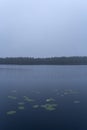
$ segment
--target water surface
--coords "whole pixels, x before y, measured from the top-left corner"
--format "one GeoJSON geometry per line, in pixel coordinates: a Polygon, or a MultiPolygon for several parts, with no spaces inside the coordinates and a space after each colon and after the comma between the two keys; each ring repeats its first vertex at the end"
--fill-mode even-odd
{"type": "Polygon", "coordinates": [[[87,100],[86,102],[87,96],[87,66],[34,66],[29,66],[5,65],[1,65],[0,68],[0,130],[53,130],[87,130],[87,100]],[[46,107],[46,104],[55,104],[55,110],[49,110],[44,107],[41,106],[45,105],[46,107]]]}

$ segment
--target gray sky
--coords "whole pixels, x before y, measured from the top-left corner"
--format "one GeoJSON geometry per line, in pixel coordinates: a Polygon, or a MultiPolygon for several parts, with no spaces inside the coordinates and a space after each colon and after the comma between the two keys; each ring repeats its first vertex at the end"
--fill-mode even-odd
{"type": "Polygon", "coordinates": [[[87,57],[87,0],[0,0],[0,57],[4,57],[9,56],[13,57],[16,56],[28,56],[40,57],[61,56],[81,56],[86,55],[87,57]]]}

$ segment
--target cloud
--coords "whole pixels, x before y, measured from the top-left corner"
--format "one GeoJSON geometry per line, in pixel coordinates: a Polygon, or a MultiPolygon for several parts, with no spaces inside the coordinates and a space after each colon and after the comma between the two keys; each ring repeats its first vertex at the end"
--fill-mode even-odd
{"type": "Polygon", "coordinates": [[[1,0],[0,3],[0,43],[1,47],[0,48],[1,56],[30,56],[36,56],[40,57],[45,56],[60,56],[65,55],[69,56],[70,55],[87,55],[87,52],[85,48],[87,47],[86,42],[87,44],[87,7],[86,9],[87,2],[86,0],[82,1],[83,0],[58,0],[41,0],[29,0],[17,0],[1,0]]]}

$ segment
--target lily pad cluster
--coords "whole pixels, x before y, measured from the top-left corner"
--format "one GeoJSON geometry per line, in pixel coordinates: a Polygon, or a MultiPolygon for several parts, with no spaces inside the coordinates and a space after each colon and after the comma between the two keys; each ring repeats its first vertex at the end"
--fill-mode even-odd
{"type": "Polygon", "coordinates": [[[67,90],[65,90],[64,93],[65,95],[70,94],[79,94],[79,92],[77,91],[75,91],[71,89],[67,90]]]}
{"type": "MultiPolygon", "coordinates": [[[[17,103],[17,108],[16,106],[17,110],[27,110],[25,108],[26,102],[28,104],[29,103],[32,107],[34,109],[40,109],[49,111],[53,111],[57,109],[58,104],[57,104],[55,99],[51,97],[50,97],[46,99],[45,97],[44,102],[45,103],[39,103],[37,104],[35,100],[27,96],[22,96],[22,98],[21,96],[22,100],[18,102],[17,103]]],[[[64,97],[65,95],[69,95],[78,94],[80,93],[71,89],[67,89],[65,90],[56,90],[56,92],[58,95],[59,96],[64,97]]],[[[8,98],[12,100],[16,100],[17,98],[17,102],[19,100],[17,96],[16,95],[17,90],[16,92],[16,90],[12,90],[11,93],[11,95],[8,96],[8,98]],[[13,93],[13,96],[12,94],[13,93]]],[[[7,115],[12,115],[16,114],[16,110],[11,110],[7,112],[7,115]]],[[[79,100],[75,100],[74,102],[73,100],[73,103],[78,104],[81,102],[79,100]]]]}
{"type": "Polygon", "coordinates": [[[76,95],[80,93],[81,92],[70,89],[58,90],[57,89],[55,90],[57,94],[58,95],[62,97],[70,95],[76,95]]]}
{"type": "Polygon", "coordinates": [[[26,96],[24,96],[24,100],[30,102],[34,102],[34,100],[26,96]]]}
{"type": "Polygon", "coordinates": [[[25,103],[23,102],[19,102],[18,105],[19,105],[18,108],[20,110],[24,110],[25,107],[24,106],[25,103]]]}
{"type": "Polygon", "coordinates": [[[41,107],[47,110],[51,111],[56,110],[57,104],[43,104],[45,105],[41,105],[41,107]]]}

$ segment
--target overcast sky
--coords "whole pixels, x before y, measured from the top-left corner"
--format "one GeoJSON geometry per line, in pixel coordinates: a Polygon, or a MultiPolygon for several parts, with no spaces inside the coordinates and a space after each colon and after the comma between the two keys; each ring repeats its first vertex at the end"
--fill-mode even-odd
{"type": "Polygon", "coordinates": [[[18,57],[22,56],[26,57],[27,56],[41,57],[60,56],[87,56],[87,0],[0,0],[0,57],[13,57],[18,56],[18,57]]]}

